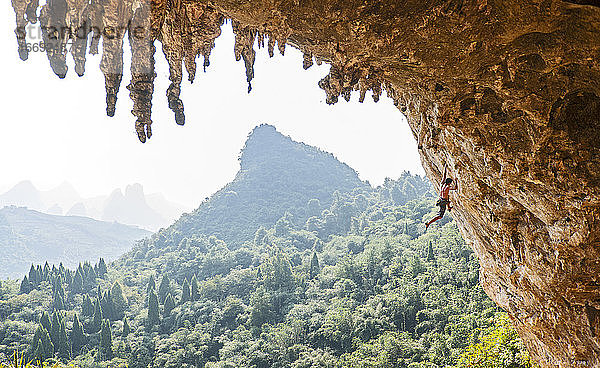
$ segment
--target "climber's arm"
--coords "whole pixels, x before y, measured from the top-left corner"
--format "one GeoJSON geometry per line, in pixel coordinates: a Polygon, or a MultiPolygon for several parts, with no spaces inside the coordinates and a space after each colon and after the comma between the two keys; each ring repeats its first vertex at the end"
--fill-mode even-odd
{"type": "Polygon", "coordinates": [[[448,168],[444,167],[444,172],[443,177],[441,182],[440,187],[444,185],[447,175],[447,169],[448,168]]]}

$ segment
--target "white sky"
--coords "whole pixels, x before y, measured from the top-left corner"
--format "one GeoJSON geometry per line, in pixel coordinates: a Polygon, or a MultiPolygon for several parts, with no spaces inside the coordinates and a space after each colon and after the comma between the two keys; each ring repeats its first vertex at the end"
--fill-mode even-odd
{"type": "Polygon", "coordinates": [[[385,96],[375,105],[369,95],[363,104],[358,103],[358,94],[354,93],[349,104],[342,99],[334,106],[325,105],[325,93],[316,84],[329,71],[329,65],[313,66],[307,71],[302,70],[302,56],[296,49],[287,46],[285,58],[279,55],[270,60],[265,49],[258,50],[252,92],[248,95],[243,62],[236,62],[233,55],[233,37],[230,24],[226,24],[211,56],[211,66],[202,74],[201,57],[195,82],[191,86],[185,76],[181,96],[185,106],[186,126],[176,126],[165,95],[168,84],[168,68],[158,44],[155,89],[153,101],[153,137],[145,144],[140,144],[134,130],[134,118],[130,113],[132,106],[126,86],[130,82],[128,55],[115,118],[106,117],[104,79],[99,69],[100,56],[88,56],[85,76],[80,78],[75,74],[69,54],[69,73],[64,81],[53,74],[44,53],[31,53],[28,62],[19,61],[17,50],[14,14],[9,1],[4,1],[1,10],[5,15],[0,38],[2,75],[2,119],[0,134],[0,155],[3,159],[0,180],[0,190],[5,191],[21,180],[31,180],[39,189],[47,189],[67,180],[85,197],[106,194],[118,187],[137,182],[144,186],[146,193],[161,192],[169,199],[193,207],[232,179],[238,169],[238,154],[252,128],[262,123],[273,124],[282,133],[330,152],[359,172],[360,177],[377,186],[387,177],[397,178],[404,170],[423,174],[414,139],[402,115],[385,96]]]}

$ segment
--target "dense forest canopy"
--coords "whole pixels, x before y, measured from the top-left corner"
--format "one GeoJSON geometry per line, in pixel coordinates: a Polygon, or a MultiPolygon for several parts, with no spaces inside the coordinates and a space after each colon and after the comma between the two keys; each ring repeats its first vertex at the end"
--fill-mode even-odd
{"type": "Polygon", "coordinates": [[[467,367],[530,367],[529,359],[516,335],[478,284],[478,263],[449,216],[424,233],[423,220],[433,215],[435,195],[428,180],[407,173],[374,189],[359,180],[355,172],[330,155],[282,136],[269,126],[261,126],[252,133],[240,157],[242,167],[235,180],[174,225],[139,243],[133,250],[110,265],[84,263],[74,270],[46,265],[33,267],[23,281],[2,283],[0,309],[0,352],[7,360],[14,351],[23,351],[27,359],[56,359],[83,367],[113,366],[146,367],[442,367],[457,365],[467,367]]]}

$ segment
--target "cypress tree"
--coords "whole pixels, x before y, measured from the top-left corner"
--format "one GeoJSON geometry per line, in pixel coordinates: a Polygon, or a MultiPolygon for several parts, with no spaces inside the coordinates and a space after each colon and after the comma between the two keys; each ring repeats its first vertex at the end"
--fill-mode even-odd
{"type": "Polygon", "coordinates": [[[191,281],[191,300],[193,301],[197,301],[199,298],[198,286],[198,282],[195,274],[192,278],[191,281]]]}
{"type": "Polygon", "coordinates": [[[34,335],[34,339],[32,340],[31,359],[42,361],[52,357],[54,353],[54,347],[51,341],[50,336],[48,332],[43,326],[39,325],[34,335]]]}
{"type": "Polygon", "coordinates": [[[108,360],[112,359],[113,355],[112,346],[112,336],[111,332],[110,323],[108,319],[104,319],[101,326],[100,341],[100,355],[102,360],[108,360]]]}
{"type": "Polygon", "coordinates": [[[128,323],[128,321],[126,317],[124,317],[123,320],[123,324],[122,337],[125,338],[129,335],[130,331],[130,327],[128,323]]]}
{"type": "Polygon", "coordinates": [[[20,285],[20,289],[19,293],[22,294],[28,294],[31,290],[31,286],[27,276],[25,276],[22,281],[20,285]]]}
{"type": "Polygon", "coordinates": [[[78,294],[83,292],[83,277],[80,271],[81,267],[79,267],[76,272],[71,284],[70,285],[70,289],[74,294],[78,294]]]}
{"type": "Polygon", "coordinates": [[[65,309],[65,305],[64,300],[60,293],[55,293],[53,297],[53,306],[54,310],[61,310],[65,309]]]}
{"type": "Polygon", "coordinates": [[[30,268],[29,275],[29,280],[33,287],[36,288],[39,284],[40,281],[38,277],[37,271],[34,265],[32,264],[30,268]]]}
{"type": "Polygon", "coordinates": [[[40,325],[46,329],[46,331],[50,331],[51,327],[51,321],[48,312],[44,311],[40,319],[40,325]]]}
{"type": "Polygon", "coordinates": [[[89,333],[94,333],[98,332],[101,328],[101,324],[103,319],[102,310],[100,306],[100,302],[96,299],[95,298],[94,307],[94,314],[93,319],[89,327],[88,332],[89,333]]]}
{"type": "Polygon", "coordinates": [[[156,324],[158,324],[160,320],[159,313],[159,305],[158,298],[154,290],[150,294],[148,300],[148,315],[146,323],[147,330],[151,330],[156,324]]]}
{"type": "Polygon", "coordinates": [[[156,289],[155,282],[153,275],[151,275],[148,283],[147,290],[147,294],[149,295],[151,291],[156,289]]]}
{"type": "Polygon", "coordinates": [[[103,318],[113,319],[113,310],[111,300],[110,291],[107,291],[103,293],[100,303],[102,311],[103,318]]]}
{"type": "Polygon", "coordinates": [[[163,309],[163,317],[165,317],[169,316],[172,310],[174,309],[175,305],[174,299],[172,297],[170,293],[169,293],[165,299],[165,301],[163,309]]]}
{"type": "Polygon", "coordinates": [[[86,294],[83,301],[82,306],[82,313],[81,311],[82,316],[89,316],[93,315],[94,311],[94,306],[89,295],[86,294]]]}
{"type": "Polygon", "coordinates": [[[191,293],[190,286],[186,278],[183,283],[182,288],[182,295],[181,302],[182,304],[191,300],[191,293]]]}
{"type": "Polygon", "coordinates": [[[43,359],[47,359],[52,357],[54,353],[54,347],[51,340],[49,332],[44,329],[43,329],[40,340],[43,359]]]}
{"type": "Polygon", "coordinates": [[[110,293],[110,301],[112,305],[112,309],[113,315],[114,320],[118,320],[123,319],[126,306],[126,301],[123,295],[122,288],[119,282],[115,281],[111,288],[110,293]]]}
{"type": "Polygon", "coordinates": [[[73,281],[74,274],[73,272],[69,270],[65,270],[63,277],[65,283],[70,286],[71,285],[73,281]]]}
{"type": "Polygon", "coordinates": [[[60,326],[60,330],[58,340],[59,347],[58,348],[58,356],[64,361],[66,361],[70,359],[70,352],[65,324],[64,321],[61,321],[60,326]]]}
{"type": "Polygon", "coordinates": [[[36,272],[37,276],[38,284],[42,282],[43,281],[48,281],[43,278],[43,270],[41,265],[38,265],[36,268],[36,272]]]}
{"type": "Polygon", "coordinates": [[[54,347],[54,352],[58,352],[59,346],[60,325],[61,325],[60,321],[60,317],[57,311],[54,311],[52,318],[51,327],[49,332],[51,341],[54,347]]]}
{"type": "Polygon", "coordinates": [[[313,252],[313,255],[310,264],[309,276],[312,279],[318,275],[320,271],[320,269],[318,257],[316,252],[313,252]]]}
{"type": "Polygon", "coordinates": [[[107,267],[103,258],[100,258],[97,267],[97,276],[100,278],[104,278],[104,277],[107,273],[107,267]]]}
{"type": "Polygon", "coordinates": [[[62,280],[60,276],[53,281],[53,298],[54,308],[58,310],[64,309],[64,305],[65,295],[64,289],[62,285],[62,280]]]}
{"type": "Polygon", "coordinates": [[[433,250],[432,243],[430,240],[428,244],[427,255],[427,260],[430,261],[434,261],[435,259],[434,251],[433,250]]]}
{"type": "Polygon", "coordinates": [[[75,314],[72,328],[70,338],[73,356],[77,356],[84,345],[86,340],[82,325],[81,324],[77,315],[75,314]]]}
{"type": "Polygon", "coordinates": [[[164,303],[165,299],[167,295],[170,291],[170,282],[166,274],[164,274],[159,287],[158,294],[158,296],[160,303],[164,303]]]}
{"type": "Polygon", "coordinates": [[[46,260],[42,273],[42,279],[44,280],[48,280],[48,277],[50,273],[50,268],[48,263],[46,260]]]}
{"type": "Polygon", "coordinates": [[[91,287],[95,284],[96,280],[96,273],[92,267],[87,263],[85,264],[84,265],[84,285],[87,287],[91,287]]]}

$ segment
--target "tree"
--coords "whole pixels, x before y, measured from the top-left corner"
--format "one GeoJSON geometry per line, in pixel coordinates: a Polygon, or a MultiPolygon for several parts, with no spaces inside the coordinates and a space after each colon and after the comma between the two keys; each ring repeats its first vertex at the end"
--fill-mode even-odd
{"type": "Polygon", "coordinates": [[[528,353],[511,324],[506,314],[500,314],[495,316],[494,321],[494,326],[489,328],[479,337],[478,342],[467,347],[461,355],[457,367],[462,368],[530,368],[538,366],[530,358],[528,353]]]}
{"type": "Polygon", "coordinates": [[[91,288],[96,282],[97,275],[96,274],[95,270],[87,263],[83,266],[84,272],[84,286],[87,288],[91,288]]]}
{"type": "Polygon", "coordinates": [[[44,311],[40,319],[40,325],[46,329],[46,331],[50,331],[51,327],[51,321],[48,312],[44,311]]]}
{"type": "Polygon", "coordinates": [[[433,250],[432,243],[430,240],[428,243],[427,256],[427,260],[430,261],[434,261],[435,259],[434,251],[433,250]]]}
{"type": "Polygon", "coordinates": [[[147,286],[147,293],[150,294],[150,292],[156,288],[155,286],[155,282],[154,277],[155,276],[151,275],[147,286]]]}
{"type": "Polygon", "coordinates": [[[98,263],[97,266],[97,272],[96,272],[98,277],[103,278],[107,273],[107,267],[103,258],[100,258],[98,263]]]}
{"type": "Polygon", "coordinates": [[[86,294],[84,297],[82,305],[82,310],[81,312],[82,316],[92,316],[94,313],[94,306],[92,302],[90,297],[86,294]]]}
{"type": "Polygon", "coordinates": [[[53,312],[50,332],[50,337],[53,345],[54,347],[54,352],[58,352],[59,347],[59,343],[60,327],[61,323],[59,313],[56,311],[53,312]]]}
{"type": "Polygon", "coordinates": [[[100,356],[103,361],[112,359],[113,355],[112,346],[112,337],[110,323],[109,319],[104,319],[101,326],[100,339],[100,356]]]}
{"type": "Polygon", "coordinates": [[[288,288],[293,286],[294,280],[291,268],[291,265],[289,261],[281,251],[278,251],[275,255],[270,257],[268,261],[261,265],[261,271],[263,275],[263,280],[266,287],[271,290],[275,290],[281,288],[288,288]]]}
{"type": "Polygon", "coordinates": [[[52,357],[54,353],[54,347],[51,341],[50,336],[47,330],[41,325],[39,325],[34,335],[30,349],[31,353],[31,359],[35,359],[41,361],[45,360],[52,357]]]}
{"type": "Polygon", "coordinates": [[[198,282],[195,274],[193,276],[191,280],[191,286],[190,284],[191,290],[191,300],[193,301],[197,301],[199,296],[198,293],[198,282]]]}
{"type": "Polygon", "coordinates": [[[78,268],[76,272],[72,282],[70,286],[71,291],[75,294],[82,293],[83,291],[83,276],[81,273],[81,268],[78,268]]]}
{"type": "Polygon", "coordinates": [[[60,293],[55,293],[53,297],[53,306],[54,310],[61,310],[65,309],[65,305],[63,297],[60,293]]]}
{"type": "Polygon", "coordinates": [[[130,327],[128,323],[128,321],[126,317],[125,318],[124,316],[123,321],[122,338],[125,338],[129,335],[130,331],[130,327]]]}
{"type": "Polygon", "coordinates": [[[42,273],[42,278],[43,280],[47,280],[50,272],[50,268],[48,262],[46,261],[43,268],[42,273]]]}
{"type": "Polygon", "coordinates": [[[255,245],[259,245],[263,244],[264,241],[267,236],[267,232],[265,228],[261,226],[255,233],[254,242],[255,245]]]}
{"type": "Polygon", "coordinates": [[[34,288],[38,286],[41,281],[41,276],[35,266],[32,264],[30,268],[29,275],[29,280],[32,285],[34,288]]]}
{"type": "Polygon", "coordinates": [[[112,320],[113,318],[114,311],[113,310],[113,306],[111,302],[111,298],[110,291],[106,291],[102,294],[102,298],[100,300],[100,304],[103,318],[107,318],[112,320]]]}
{"type": "Polygon", "coordinates": [[[159,306],[158,297],[153,289],[149,296],[148,301],[148,315],[146,323],[146,328],[149,330],[160,322],[159,310],[159,306]]]}
{"type": "Polygon", "coordinates": [[[86,342],[86,338],[81,324],[77,315],[75,314],[72,328],[70,337],[71,345],[73,356],[77,356],[82,348],[86,342]]]}
{"type": "Polygon", "coordinates": [[[309,217],[313,216],[317,216],[320,215],[321,211],[321,204],[319,200],[314,198],[308,201],[308,206],[307,204],[308,210],[308,215],[309,217]]]}
{"type": "Polygon", "coordinates": [[[169,293],[165,299],[163,310],[163,317],[165,317],[169,316],[172,310],[174,309],[175,305],[174,299],[172,297],[170,293],[169,293]]]}
{"type": "Polygon", "coordinates": [[[182,304],[191,300],[191,293],[190,286],[186,278],[183,283],[182,287],[182,291],[181,304],[182,304]]]}
{"type": "Polygon", "coordinates": [[[164,303],[165,299],[167,295],[170,291],[170,282],[166,274],[164,274],[159,287],[158,294],[158,296],[160,303],[164,303]]]}
{"type": "Polygon", "coordinates": [[[313,254],[310,265],[309,275],[311,279],[312,279],[318,275],[320,271],[320,269],[318,257],[316,252],[313,252],[313,254]]]}
{"type": "Polygon", "coordinates": [[[103,317],[102,310],[100,305],[100,301],[97,299],[95,299],[94,306],[94,312],[93,319],[88,329],[88,333],[94,333],[98,332],[101,328],[102,320],[104,319],[103,317]]]}
{"type": "Polygon", "coordinates": [[[60,358],[64,361],[68,361],[70,358],[70,351],[68,339],[65,325],[64,321],[61,321],[60,326],[60,328],[58,340],[58,345],[59,345],[57,350],[59,358],[60,358]]]}
{"type": "Polygon", "coordinates": [[[111,288],[110,293],[110,300],[112,305],[112,309],[113,315],[111,316],[113,320],[119,320],[124,318],[124,312],[127,304],[125,299],[123,295],[122,288],[119,282],[115,281],[111,288]]]}
{"type": "Polygon", "coordinates": [[[32,287],[27,277],[28,276],[25,276],[22,281],[20,285],[20,289],[19,293],[22,294],[28,294],[32,289],[32,287]]]}

